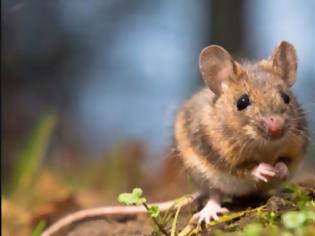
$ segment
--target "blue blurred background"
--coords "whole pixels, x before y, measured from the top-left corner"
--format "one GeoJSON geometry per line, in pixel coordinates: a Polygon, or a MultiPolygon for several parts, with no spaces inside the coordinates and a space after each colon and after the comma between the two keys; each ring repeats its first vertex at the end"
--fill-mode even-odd
{"type": "Polygon", "coordinates": [[[217,1],[199,0],[150,1],[140,0],[131,1],[125,0],[78,0],[74,1],[58,0],[53,1],[41,0],[2,0],[2,69],[1,73],[2,91],[2,156],[2,177],[8,178],[16,156],[24,146],[30,134],[43,114],[53,111],[58,113],[58,125],[50,148],[49,157],[54,158],[59,154],[76,155],[91,158],[98,158],[119,143],[130,142],[141,143],[149,160],[162,157],[168,148],[172,137],[172,125],[175,113],[180,104],[202,85],[198,69],[198,57],[202,48],[213,43],[222,45],[237,58],[259,59],[268,57],[274,47],[282,40],[290,41],[297,49],[299,60],[299,78],[294,87],[297,96],[308,112],[311,126],[314,131],[315,89],[315,2],[311,0],[300,1],[288,0],[217,1]]]}

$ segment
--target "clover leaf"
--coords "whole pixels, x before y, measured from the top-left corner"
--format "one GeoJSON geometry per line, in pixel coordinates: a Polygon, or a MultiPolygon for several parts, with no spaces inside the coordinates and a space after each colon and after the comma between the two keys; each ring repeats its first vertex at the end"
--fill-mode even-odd
{"type": "Polygon", "coordinates": [[[142,189],[138,188],[134,188],[132,192],[130,193],[123,193],[118,196],[118,201],[121,203],[128,205],[140,205],[146,202],[146,198],[142,197],[142,193],[143,193],[142,189]]]}
{"type": "Polygon", "coordinates": [[[156,218],[159,216],[160,212],[160,210],[158,206],[150,206],[148,211],[151,217],[156,218]]]}
{"type": "Polygon", "coordinates": [[[283,224],[284,224],[286,228],[290,229],[294,229],[302,227],[306,222],[307,220],[306,214],[305,216],[304,212],[292,211],[290,212],[285,213],[282,217],[283,224]]]}

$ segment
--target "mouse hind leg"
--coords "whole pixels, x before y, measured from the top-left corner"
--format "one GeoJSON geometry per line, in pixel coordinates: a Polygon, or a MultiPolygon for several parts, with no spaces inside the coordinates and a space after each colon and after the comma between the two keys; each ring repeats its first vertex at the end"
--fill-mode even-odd
{"type": "Polygon", "coordinates": [[[229,211],[228,209],[221,206],[223,196],[221,192],[217,190],[211,190],[210,193],[209,198],[206,204],[203,208],[198,214],[198,222],[199,224],[204,223],[206,224],[210,222],[210,220],[217,220],[219,219],[219,215],[221,215],[225,213],[228,213],[229,211]]]}

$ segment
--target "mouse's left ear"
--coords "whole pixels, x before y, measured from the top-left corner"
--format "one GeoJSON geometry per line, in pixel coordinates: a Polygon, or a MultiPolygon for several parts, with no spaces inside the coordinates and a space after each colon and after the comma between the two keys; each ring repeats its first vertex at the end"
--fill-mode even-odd
{"type": "Polygon", "coordinates": [[[290,88],[294,83],[296,79],[297,71],[297,57],[296,52],[294,46],[289,43],[285,41],[282,41],[279,46],[275,48],[269,60],[271,61],[273,70],[275,70],[281,77],[290,88]]]}

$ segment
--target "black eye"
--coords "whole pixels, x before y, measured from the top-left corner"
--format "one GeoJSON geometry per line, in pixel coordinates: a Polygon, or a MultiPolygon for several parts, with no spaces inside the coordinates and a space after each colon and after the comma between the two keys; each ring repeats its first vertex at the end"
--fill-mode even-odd
{"type": "Polygon", "coordinates": [[[238,99],[237,104],[237,108],[238,110],[242,110],[246,108],[246,107],[250,105],[250,103],[249,96],[246,94],[244,94],[238,99]]]}
{"type": "Polygon", "coordinates": [[[285,104],[288,104],[290,101],[290,97],[285,93],[281,91],[280,90],[280,95],[282,98],[285,104]]]}

